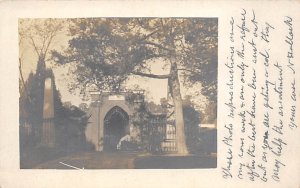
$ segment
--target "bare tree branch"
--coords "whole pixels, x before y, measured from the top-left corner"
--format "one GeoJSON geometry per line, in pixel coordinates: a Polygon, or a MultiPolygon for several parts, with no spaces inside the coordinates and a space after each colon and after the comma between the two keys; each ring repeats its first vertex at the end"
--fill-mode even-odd
{"type": "Polygon", "coordinates": [[[154,46],[161,49],[171,52],[175,51],[172,49],[170,49],[159,44],[153,42],[147,41],[143,41],[145,42],[140,42],[142,43],[154,46]]]}
{"type": "Polygon", "coordinates": [[[48,37],[49,36],[45,35],[41,38],[43,38],[42,41],[42,47],[40,49],[40,54],[43,54],[43,49],[44,51],[45,45],[48,37]]]}
{"type": "Polygon", "coordinates": [[[190,72],[195,74],[199,74],[199,72],[196,72],[192,70],[181,68],[176,69],[180,71],[185,71],[190,72]]]}
{"type": "Polygon", "coordinates": [[[31,41],[36,53],[37,53],[38,57],[40,57],[40,54],[38,49],[36,45],[32,36],[28,37],[32,40],[31,41]]]}
{"type": "Polygon", "coordinates": [[[151,78],[162,79],[167,79],[171,76],[169,74],[165,75],[158,75],[145,73],[133,71],[132,74],[140,76],[143,76],[151,78]]]}
{"type": "Polygon", "coordinates": [[[138,40],[141,41],[142,41],[150,37],[159,31],[159,29],[157,29],[155,30],[147,35],[146,35],[142,38],[138,40]]]}
{"type": "Polygon", "coordinates": [[[172,113],[170,113],[167,117],[167,119],[171,117],[174,113],[176,111],[172,111],[172,113]]]}
{"type": "Polygon", "coordinates": [[[46,48],[44,54],[46,57],[46,54],[53,39],[56,34],[54,33],[56,32],[52,32],[52,33],[49,40],[46,48]]]}

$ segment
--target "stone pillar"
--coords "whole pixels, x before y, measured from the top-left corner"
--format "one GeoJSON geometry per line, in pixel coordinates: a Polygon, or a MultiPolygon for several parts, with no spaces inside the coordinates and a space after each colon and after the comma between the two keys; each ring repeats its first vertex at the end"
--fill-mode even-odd
{"type": "Polygon", "coordinates": [[[54,117],[54,104],[53,85],[52,80],[51,78],[47,78],[45,79],[44,94],[43,113],[43,118],[42,135],[41,142],[42,146],[50,147],[54,147],[55,145],[55,136],[54,117]]]}
{"type": "Polygon", "coordinates": [[[103,149],[103,137],[101,137],[100,123],[101,119],[100,115],[102,102],[101,103],[100,92],[96,91],[92,92],[90,92],[91,96],[91,101],[92,99],[89,109],[89,113],[91,116],[89,120],[89,123],[85,130],[86,139],[93,144],[94,144],[96,152],[97,151],[102,151],[103,149]]]}

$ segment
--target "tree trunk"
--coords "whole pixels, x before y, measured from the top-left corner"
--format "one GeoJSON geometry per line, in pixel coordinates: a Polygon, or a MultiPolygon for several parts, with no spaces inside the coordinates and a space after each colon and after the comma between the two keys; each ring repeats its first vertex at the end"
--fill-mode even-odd
{"type": "Polygon", "coordinates": [[[184,123],[183,114],[182,99],[180,90],[180,86],[178,74],[177,66],[175,62],[171,62],[171,68],[169,82],[169,86],[171,95],[173,99],[175,115],[176,134],[177,152],[180,154],[188,154],[188,150],[187,149],[185,136],[184,123]]]}

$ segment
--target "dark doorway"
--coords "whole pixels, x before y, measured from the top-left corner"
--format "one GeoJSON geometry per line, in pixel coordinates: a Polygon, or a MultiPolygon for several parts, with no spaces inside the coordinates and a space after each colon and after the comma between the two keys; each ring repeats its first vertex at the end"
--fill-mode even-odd
{"type": "Polygon", "coordinates": [[[128,130],[128,120],[129,122],[128,114],[121,108],[117,106],[114,106],[106,115],[104,121],[104,150],[107,151],[115,151],[117,150],[117,146],[121,138],[126,135],[129,131],[128,130]]]}

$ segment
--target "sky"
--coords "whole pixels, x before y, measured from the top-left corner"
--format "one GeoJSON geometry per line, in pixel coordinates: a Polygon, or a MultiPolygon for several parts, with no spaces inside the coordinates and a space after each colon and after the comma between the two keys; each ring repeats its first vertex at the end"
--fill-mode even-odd
{"type": "MultiPolygon", "coordinates": [[[[47,54],[46,59],[46,64],[47,68],[51,68],[54,72],[56,85],[61,95],[62,102],[70,102],[74,105],[78,105],[83,102],[88,103],[91,101],[83,101],[79,94],[69,92],[68,83],[73,81],[72,76],[68,75],[68,70],[71,65],[56,65],[53,61],[49,60],[50,54],[47,54]]],[[[167,80],[159,79],[145,78],[138,76],[130,76],[125,86],[131,88],[135,85],[139,85],[140,88],[146,90],[146,95],[145,97],[147,101],[152,101],[157,104],[159,104],[161,98],[167,98],[167,80]]],[[[22,39],[20,43],[20,55],[22,66],[22,75],[26,81],[30,72],[35,72],[37,63],[37,56],[32,45],[31,41],[27,39],[22,39]]],[[[195,92],[201,90],[201,84],[196,84],[191,88],[187,88],[183,87],[181,81],[181,93],[183,98],[187,95],[194,96],[192,99],[197,105],[197,109],[204,109],[207,101],[205,97],[200,95],[195,96],[195,92]]],[[[69,38],[66,31],[65,31],[58,34],[54,39],[51,45],[49,51],[54,50],[61,51],[67,48],[69,38]]],[[[168,70],[163,70],[162,67],[164,63],[150,62],[151,66],[151,72],[154,74],[164,74],[168,73],[168,70]]],[[[39,39],[36,38],[37,44],[39,39]]]]}

